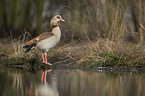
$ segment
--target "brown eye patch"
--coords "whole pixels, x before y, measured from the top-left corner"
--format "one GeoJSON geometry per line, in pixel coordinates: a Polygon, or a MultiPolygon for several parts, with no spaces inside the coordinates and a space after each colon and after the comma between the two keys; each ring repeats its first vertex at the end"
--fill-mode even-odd
{"type": "Polygon", "coordinates": [[[60,16],[55,17],[58,19],[60,19],[60,16]]]}

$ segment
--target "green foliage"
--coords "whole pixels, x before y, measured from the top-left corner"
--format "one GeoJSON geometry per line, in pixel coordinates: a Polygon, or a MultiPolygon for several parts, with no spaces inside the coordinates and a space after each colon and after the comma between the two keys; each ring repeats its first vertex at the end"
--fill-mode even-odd
{"type": "Polygon", "coordinates": [[[82,63],[83,66],[88,67],[128,67],[128,61],[125,57],[113,55],[112,53],[104,52],[105,53],[97,54],[89,58],[89,61],[85,62],[82,63]]]}

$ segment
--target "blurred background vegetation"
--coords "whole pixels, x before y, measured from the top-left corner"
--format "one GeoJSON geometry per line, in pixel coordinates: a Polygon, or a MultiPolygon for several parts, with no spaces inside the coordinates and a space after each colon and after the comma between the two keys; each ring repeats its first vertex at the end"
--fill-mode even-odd
{"type": "Polygon", "coordinates": [[[54,15],[59,14],[66,20],[66,22],[60,24],[61,27],[63,40],[68,41],[75,39],[92,40],[96,40],[99,38],[108,38],[111,40],[120,40],[132,42],[142,42],[144,41],[145,31],[145,0],[1,0],[0,3],[0,37],[6,37],[6,38],[10,35],[10,31],[14,35],[12,36],[17,37],[26,31],[30,33],[32,37],[35,36],[39,35],[41,32],[46,31],[50,31],[52,30],[49,25],[50,20],[54,15]]]}

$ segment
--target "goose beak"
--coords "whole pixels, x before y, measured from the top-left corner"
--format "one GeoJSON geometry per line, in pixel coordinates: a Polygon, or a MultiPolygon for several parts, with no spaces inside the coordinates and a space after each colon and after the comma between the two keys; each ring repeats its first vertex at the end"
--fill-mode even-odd
{"type": "Polygon", "coordinates": [[[64,22],[65,22],[65,20],[61,18],[60,20],[64,22]]]}

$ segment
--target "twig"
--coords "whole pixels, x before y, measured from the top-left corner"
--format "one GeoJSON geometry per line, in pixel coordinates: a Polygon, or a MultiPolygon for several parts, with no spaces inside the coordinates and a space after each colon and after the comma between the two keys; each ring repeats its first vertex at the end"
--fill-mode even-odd
{"type": "Polygon", "coordinates": [[[76,59],[69,55],[70,54],[65,53],[67,56],[74,60],[76,60],[76,59]]]}
{"type": "Polygon", "coordinates": [[[145,27],[140,23],[139,25],[145,30],[145,27]]]}

